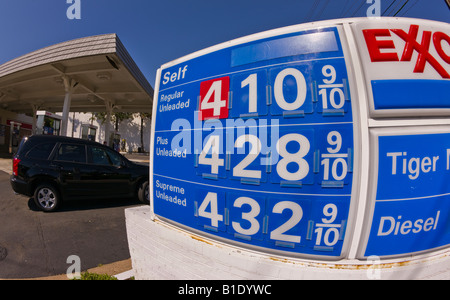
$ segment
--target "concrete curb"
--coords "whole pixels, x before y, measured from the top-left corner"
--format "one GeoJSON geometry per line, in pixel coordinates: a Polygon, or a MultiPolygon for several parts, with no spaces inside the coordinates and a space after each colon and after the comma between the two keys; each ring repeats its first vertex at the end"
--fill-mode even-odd
{"type": "MultiPolygon", "coordinates": [[[[131,264],[131,259],[127,259],[125,260],[116,262],[105,265],[99,267],[91,268],[81,272],[86,272],[100,274],[105,274],[116,277],[119,280],[130,280],[134,275],[131,264]]],[[[0,281],[7,280],[69,280],[66,274],[62,274],[56,275],[41,277],[33,278],[4,278],[0,279],[0,281]]]]}
{"type": "Polygon", "coordinates": [[[126,271],[116,275],[112,275],[115,277],[119,280],[130,280],[133,276],[134,278],[134,272],[133,270],[129,270],[127,271],[126,271]]]}

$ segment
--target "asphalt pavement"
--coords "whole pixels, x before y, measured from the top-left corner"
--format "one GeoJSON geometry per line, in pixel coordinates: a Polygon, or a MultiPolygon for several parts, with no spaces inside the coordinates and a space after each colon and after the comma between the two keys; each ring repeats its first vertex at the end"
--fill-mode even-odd
{"type": "MultiPolygon", "coordinates": [[[[81,271],[130,258],[127,239],[124,209],[143,204],[134,199],[73,201],[65,203],[61,210],[53,213],[45,213],[38,210],[31,198],[15,194],[10,186],[9,179],[12,164],[10,159],[0,158],[0,279],[19,278],[31,278],[65,274],[69,267],[73,266],[73,261],[68,257],[75,255],[79,258],[81,271]]],[[[148,162],[148,156],[138,154],[126,156],[135,161],[148,162]]]]}

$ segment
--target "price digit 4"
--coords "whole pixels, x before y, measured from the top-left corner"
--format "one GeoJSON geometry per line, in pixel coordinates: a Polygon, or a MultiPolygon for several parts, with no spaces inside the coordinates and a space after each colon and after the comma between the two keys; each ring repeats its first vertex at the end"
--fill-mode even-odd
{"type": "Polygon", "coordinates": [[[218,211],[218,200],[217,193],[209,192],[208,193],[202,202],[198,210],[198,216],[203,217],[211,220],[211,226],[216,228],[219,227],[219,221],[223,223],[223,215],[219,214],[218,211]],[[207,211],[208,207],[209,205],[209,211],[207,211]]]}
{"type": "Polygon", "coordinates": [[[220,119],[224,118],[228,118],[228,112],[229,90],[230,82],[229,77],[224,77],[215,79],[201,82],[200,87],[200,107],[199,120],[203,120],[213,118],[220,119]]]}
{"type": "Polygon", "coordinates": [[[202,151],[199,156],[199,164],[208,165],[212,166],[211,167],[211,173],[214,174],[218,174],[219,172],[219,168],[220,166],[224,166],[224,159],[219,158],[219,156],[220,136],[215,135],[211,135],[205,145],[202,151]],[[208,155],[211,149],[211,157],[207,157],[207,153],[208,155]]]}

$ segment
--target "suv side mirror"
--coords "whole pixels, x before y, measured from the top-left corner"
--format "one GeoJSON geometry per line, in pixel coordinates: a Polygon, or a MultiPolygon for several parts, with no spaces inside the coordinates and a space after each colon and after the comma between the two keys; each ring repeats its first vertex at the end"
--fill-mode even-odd
{"type": "Polygon", "coordinates": [[[129,165],[125,162],[127,161],[121,160],[120,167],[121,168],[127,168],[128,166],[129,165]]]}

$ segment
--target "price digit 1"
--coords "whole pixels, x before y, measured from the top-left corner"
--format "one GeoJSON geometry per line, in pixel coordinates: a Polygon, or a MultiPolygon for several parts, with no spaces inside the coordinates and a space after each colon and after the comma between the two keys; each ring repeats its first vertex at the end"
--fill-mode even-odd
{"type": "Polygon", "coordinates": [[[243,88],[247,86],[249,87],[249,113],[253,113],[257,112],[257,74],[255,73],[250,75],[247,78],[241,82],[241,88],[243,88]]]}

